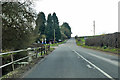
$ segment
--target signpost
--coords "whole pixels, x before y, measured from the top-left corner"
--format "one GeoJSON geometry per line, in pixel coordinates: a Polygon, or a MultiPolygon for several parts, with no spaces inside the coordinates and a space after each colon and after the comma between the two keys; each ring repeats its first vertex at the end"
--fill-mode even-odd
{"type": "Polygon", "coordinates": [[[42,44],[44,44],[43,41],[43,37],[42,40],[42,44]]]}
{"type": "Polygon", "coordinates": [[[45,45],[46,43],[46,37],[45,39],[45,45]]]}

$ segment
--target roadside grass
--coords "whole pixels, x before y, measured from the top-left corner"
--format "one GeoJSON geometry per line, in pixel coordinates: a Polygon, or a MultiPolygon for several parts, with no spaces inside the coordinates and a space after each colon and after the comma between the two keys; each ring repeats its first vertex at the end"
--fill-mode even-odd
{"type": "MultiPolygon", "coordinates": [[[[38,53],[38,56],[42,56],[45,55],[46,53],[45,54],[43,53],[45,52],[41,53],[42,52],[38,53]]],[[[48,54],[54,50],[54,48],[50,48],[50,52],[49,50],[47,53],[48,54]]]]}
{"type": "Polygon", "coordinates": [[[83,46],[84,45],[85,47],[85,42],[84,38],[78,38],[80,39],[76,39],[76,44],[79,46],[83,46]]]}
{"type": "Polygon", "coordinates": [[[119,54],[118,50],[119,52],[120,50],[120,48],[115,48],[105,47],[107,48],[102,47],[90,46],[85,45],[85,41],[84,38],[77,38],[76,40],[76,44],[79,46],[81,46],[85,48],[88,48],[102,51],[107,52],[116,53],[114,54],[119,54]]]}
{"type": "Polygon", "coordinates": [[[57,46],[61,44],[66,43],[67,40],[65,40],[63,41],[58,43],[50,44],[50,46],[57,46]]]}

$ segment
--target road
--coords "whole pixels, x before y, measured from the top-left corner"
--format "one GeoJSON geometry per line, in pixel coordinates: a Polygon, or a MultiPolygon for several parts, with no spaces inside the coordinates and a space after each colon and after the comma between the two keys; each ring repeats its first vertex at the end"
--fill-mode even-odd
{"type": "Polygon", "coordinates": [[[105,53],[105,52],[98,51],[84,48],[81,47],[76,45],[75,40],[74,38],[71,38],[64,44],[59,45],[52,53],[47,56],[34,67],[29,71],[25,74],[24,78],[101,78],[109,78],[107,79],[110,80],[116,80],[112,78],[118,78],[118,56],[113,55],[105,53]]]}

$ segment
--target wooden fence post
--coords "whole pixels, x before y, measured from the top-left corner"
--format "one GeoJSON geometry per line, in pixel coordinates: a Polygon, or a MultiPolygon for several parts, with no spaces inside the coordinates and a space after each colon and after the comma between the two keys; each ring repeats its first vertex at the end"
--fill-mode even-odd
{"type": "Polygon", "coordinates": [[[49,48],[48,48],[50,52],[50,43],[49,45],[49,48]]]}
{"type": "Polygon", "coordinates": [[[12,67],[13,71],[15,69],[14,64],[13,52],[11,55],[12,67]]]}
{"type": "Polygon", "coordinates": [[[39,49],[38,48],[35,50],[36,54],[36,59],[38,57],[39,49]]]}
{"type": "Polygon", "coordinates": [[[44,47],[44,55],[45,53],[45,45],[44,47]]]}
{"type": "Polygon", "coordinates": [[[46,46],[46,53],[47,55],[48,46],[46,46]]]}
{"type": "Polygon", "coordinates": [[[30,55],[32,55],[36,52],[33,50],[29,50],[27,51],[28,53],[28,57],[29,55],[28,62],[31,62],[33,60],[33,56],[30,55]]]}
{"type": "Polygon", "coordinates": [[[41,57],[42,55],[42,46],[40,50],[41,50],[41,57]]]}

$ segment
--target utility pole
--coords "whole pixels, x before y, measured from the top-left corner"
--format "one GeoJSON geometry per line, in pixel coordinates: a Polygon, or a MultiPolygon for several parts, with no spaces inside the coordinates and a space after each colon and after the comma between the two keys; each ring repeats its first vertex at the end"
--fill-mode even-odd
{"type": "Polygon", "coordinates": [[[95,21],[93,21],[93,33],[95,36],[95,21]]]}
{"type": "Polygon", "coordinates": [[[54,44],[55,42],[55,28],[54,30],[54,44]]]}

